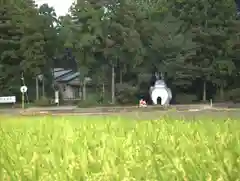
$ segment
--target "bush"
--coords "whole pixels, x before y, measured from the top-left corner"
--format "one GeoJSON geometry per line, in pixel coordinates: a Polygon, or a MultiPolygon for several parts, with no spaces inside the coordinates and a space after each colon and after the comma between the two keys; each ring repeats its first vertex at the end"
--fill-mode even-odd
{"type": "Polygon", "coordinates": [[[126,83],[122,83],[124,84],[116,84],[116,101],[120,104],[134,104],[132,103],[136,104],[137,100],[136,95],[138,90],[137,87],[135,87],[126,83]]]}
{"type": "Polygon", "coordinates": [[[214,102],[223,102],[228,101],[228,99],[227,92],[224,92],[224,97],[221,97],[221,95],[218,91],[214,96],[214,102]]]}
{"type": "Polygon", "coordinates": [[[51,100],[46,97],[42,97],[38,100],[37,100],[34,102],[35,106],[44,107],[51,106],[52,104],[51,105],[51,100]]]}
{"type": "Polygon", "coordinates": [[[101,104],[103,101],[101,100],[101,96],[99,94],[91,92],[87,92],[86,100],[82,100],[78,101],[78,107],[83,108],[95,107],[102,106],[101,104]]]}
{"type": "Polygon", "coordinates": [[[229,90],[227,93],[227,98],[230,100],[234,102],[240,102],[240,88],[236,88],[236,89],[229,90]]]}
{"type": "Polygon", "coordinates": [[[97,106],[97,101],[93,102],[93,101],[86,100],[84,101],[82,100],[78,102],[78,107],[82,108],[86,108],[95,107],[97,106]]]}
{"type": "Polygon", "coordinates": [[[191,94],[179,93],[181,94],[177,94],[176,97],[176,103],[181,104],[189,104],[195,102],[197,100],[197,96],[195,94],[191,94]]]}

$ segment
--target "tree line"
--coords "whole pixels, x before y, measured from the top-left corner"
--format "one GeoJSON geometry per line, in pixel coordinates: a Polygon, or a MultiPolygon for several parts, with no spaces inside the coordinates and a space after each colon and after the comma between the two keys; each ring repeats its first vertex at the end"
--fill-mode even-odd
{"type": "Polygon", "coordinates": [[[240,97],[239,79],[240,65],[239,61],[240,55],[240,20],[238,20],[235,1],[231,0],[155,0],[151,1],[137,0],[79,0],[71,6],[66,16],[57,17],[54,9],[45,4],[38,8],[32,0],[9,0],[0,2],[0,95],[19,95],[19,86],[23,84],[23,77],[29,88],[30,99],[34,100],[35,86],[35,77],[40,74],[44,74],[46,86],[46,96],[51,97],[54,91],[52,69],[56,67],[70,68],[80,72],[80,80],[83,95],[82,99],[86,102],[91,95],[104,102],[109,100],[113,103],[132,104],[141,96],[146,97],[150,86],[154,81],[154,73],[159,73],[173,91],[173,103],[191,103],[195,101],[207,101],[211,98],[215,101],[237,101],[240,97]],[[91,83],[86,82],[86,77],[91,77],[91,83]]]}

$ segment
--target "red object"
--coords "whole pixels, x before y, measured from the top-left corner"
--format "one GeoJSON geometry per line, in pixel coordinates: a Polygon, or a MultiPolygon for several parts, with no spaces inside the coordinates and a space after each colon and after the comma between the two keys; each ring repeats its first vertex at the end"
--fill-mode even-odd
{"type": "Polygon", "coordinates": [[[146,105],[146,101],[142,99],[139,101],[140,106],[141,105],[146,105]]]}

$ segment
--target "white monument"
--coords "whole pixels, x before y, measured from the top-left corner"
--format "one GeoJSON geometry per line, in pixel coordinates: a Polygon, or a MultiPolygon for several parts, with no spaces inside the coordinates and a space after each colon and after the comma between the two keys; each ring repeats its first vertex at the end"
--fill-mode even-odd
{"type": "Polygon", "coordinates": [[[150,95],[154,105],[157,105],[158,103],[158,99],[161,98],[161,105],[169,105],[170,102],[172,98],[172,93],[171,91],[167,86],[164,80],[157,80],[155,83],[155,85],[150,87],[150,95]]]}

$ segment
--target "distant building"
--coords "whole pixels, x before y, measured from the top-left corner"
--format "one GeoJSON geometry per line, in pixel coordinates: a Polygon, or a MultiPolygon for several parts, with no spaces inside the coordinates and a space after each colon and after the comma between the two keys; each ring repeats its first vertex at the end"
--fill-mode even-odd
{"type": "Polygon", "coordinates": [[[80,99],[81,95],[81,91],[80,86],[81,88],[79,76],[81,74],[70,69],[66,70],[62,68],[54,68],[53,74],[55,83],[58,87],[61,95],[64,100],[80,99]]]}

